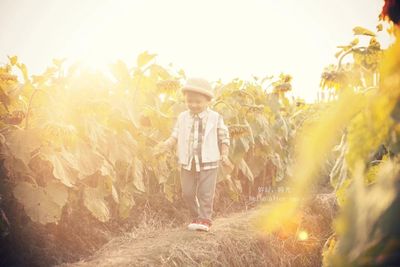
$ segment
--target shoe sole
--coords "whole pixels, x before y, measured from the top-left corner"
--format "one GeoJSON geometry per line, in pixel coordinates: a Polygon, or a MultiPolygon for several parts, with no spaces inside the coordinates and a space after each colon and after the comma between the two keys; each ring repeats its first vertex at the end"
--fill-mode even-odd
{"type": "Polygon", "coordinates": [[[194,231],[198,229],[198,224],[194,223],[192,223],[187,226],[188,230],[194,231]]]}
{"type": "Polygon", "coordinates": [[[187,228],[190,230],[195,231],[204,231],[208,232],[209,231],[209,227],[203,225],[192,223],[190,224],[189,224],[187,228]]]}

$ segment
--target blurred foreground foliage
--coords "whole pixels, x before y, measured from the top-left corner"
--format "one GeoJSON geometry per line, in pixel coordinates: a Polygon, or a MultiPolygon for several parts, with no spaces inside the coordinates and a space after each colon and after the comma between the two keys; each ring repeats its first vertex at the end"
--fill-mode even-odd
{"type": "MultiPolygon", "coordinates": [[[[325,244],[323,252],[323,266],[394,266],[400,262],[400,235],[398,224],[400,217],[400,55],[400,30],[397,24],[389,23],[387,31],[395,37],[395,41],[388,49],[382,50],[376,38],[376,32],[360,27],[354,27],[354,35],[368,40],[367,46],[360,45],[357,37],[349,45],[339,46],[340,50],[336,55],[338,59],[337,65],[331,65],[325,69],[321,77],[321,88],[333,91],[333,96],[327,101],[327,108],[320,112],[316,121],[302,128],[302,134],[297,136],[293,170],[297,177],[291,183],[295,196],[295,201],[287,201],[278,204],[269,212],[262,212],[256,222],[259,227],[267,231],[275,231],[296,215],[300,204],[309,193],[309,187],[319,176],[319,170],[326,165],[327,155],[333,153],[337,156],[330,172],[330,181],[335,191],[340,208],[339,214],[334,221],[334,232],[325,244]],[[343,58],[352,56],[353,60],[344,65],[343,58]]],[[[399,14],[400,1],[386,1],[385,8],[392,5],[391,15],[399,14]]],[[[383,27],[380,23],[376,31],[382,31],[383,27]]],[[[383,12],[382,17],[387,17],[387,13],[383,12]]]]}

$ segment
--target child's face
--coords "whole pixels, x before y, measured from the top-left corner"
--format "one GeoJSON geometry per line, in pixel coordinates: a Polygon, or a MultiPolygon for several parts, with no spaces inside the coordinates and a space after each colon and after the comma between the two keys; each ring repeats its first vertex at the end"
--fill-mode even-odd
{"type": "Polygon", "coordinates": [[[192,112],[196,114],[201,112],[205,110],[208,106],[210,102],[210,99],[206,96],[205,95],[194,92],[190,92],[190,91],[185,93],[185,102],[187,106],[188,109],[192,112]]]}

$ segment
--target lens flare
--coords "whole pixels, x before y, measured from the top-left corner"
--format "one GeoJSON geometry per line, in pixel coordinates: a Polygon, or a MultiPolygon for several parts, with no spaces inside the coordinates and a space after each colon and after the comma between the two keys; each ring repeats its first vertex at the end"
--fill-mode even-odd
{"type": "Polygon", "coordinates": [[[299,231],[298,236],[298,240],[303,241],[307,240],[308,238],[308,233],[306,231],[302,230],[303,231],[299,231]]]}

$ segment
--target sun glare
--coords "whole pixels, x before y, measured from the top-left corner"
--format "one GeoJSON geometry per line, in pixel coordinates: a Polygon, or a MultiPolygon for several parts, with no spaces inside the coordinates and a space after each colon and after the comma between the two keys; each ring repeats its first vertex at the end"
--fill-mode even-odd
{"type": "MultiPolygon", "coordinates": [[[[5,55],[17,54],[29,66],[34,74],[39,73],[49,65],[53,57],[66,58],[70,61],[80,60],[87,67],[98,70],[108,70],[108,64],[122,59],[130,68],[135,64],[137,55],[147,50],[151,53],[158,53],[157,62],[163,66],[172,63],[180,69],[184,69],[188,76],[203,76],[212,81],[220,80],[227,82],[236,77],[247,79],[253,76],[264,77],[270,75],[278,76],[282,72],[293,75],[293,95],[304,99],[309,102],[316,98],[322,69],[329,64],[335,63],[336,46],[351,41],[353,27],[358,25],[374,30],[378,21],[377,13],[383,4],[379,1],[366,2],[361,0],[347,1],[341,0],[334,3],[325,1],[317,2],[309,0],[301,1],[216,1],[206,0],[201,2],[172,0],[168,1],[86,1],[82,3],[43,1],[42,5],[25,3],[24,10],[19,10],[25,19],[8,26],[7,16],[16,12],[4,13],[4,25],[0,38],[6,40],[11,44],[0,44],[0,52],[5,55]],[[18,42],[17,34],[25,31],[31,32],[26,37],[24,42],[18,42]],[[39,13],[50,8],[53,12],[39,13]],[[28,29],[24,21],[31,21],[28,29]],[[337,14],[341,16],[340,20],[336,20],[337,14]],[[41,17],[38,21],[33,15],[41,17]],[[325,10],[332,10],[328,15],[325,10]]],[[[378,37],[384,47],[392,41],[391,37],[378,37]]],[[[8,5],[8,9],[17,8],[8,5]]]]}
{"type": "Polygon", "coordinates": [[[298,238],[300,241],[304,241],[308,239],[308,233],[306,231],[302,230],[303,231],[299,231],[298,236],[298,238]]]}

